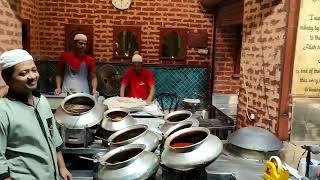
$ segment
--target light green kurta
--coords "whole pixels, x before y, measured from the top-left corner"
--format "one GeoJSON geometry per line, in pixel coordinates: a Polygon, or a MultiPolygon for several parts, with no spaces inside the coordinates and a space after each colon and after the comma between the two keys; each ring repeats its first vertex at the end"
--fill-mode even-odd
{"type": "Polygon", "coordinates": [[[36,97],[34,95],[34,107],[15,100],[4,98],[0,99],[0,176],[9,171],[12,178],[20,180],[31,180],[35,179],[40,180],[52,180],[59,179],[57,161],[56,148],[62,144],[61,138],[55,124],[55,121],[48,102],[45,97],[41,95],[42,96],[36,97]]]}

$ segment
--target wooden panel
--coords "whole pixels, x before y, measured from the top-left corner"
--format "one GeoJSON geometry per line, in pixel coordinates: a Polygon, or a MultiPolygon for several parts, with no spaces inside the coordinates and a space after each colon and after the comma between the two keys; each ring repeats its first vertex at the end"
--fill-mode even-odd
{"type": "Polygon", "coordinates": [[[288,26],[286,34],[286,47],[284,51],[284,60],[282,68],[281,81],[281,85],[279,107],[279,116],[277,132],[278,137],[282,140],[289,140],[289,115],[290,107],[289,109],[290,96],[292,81],[292,74],[294,57],[295,51],[296,37],[298,21],[299,8],[300,4],[300,0],[291,0],[289,4],[288,26]]]}
{"type": "Polygon", "coordinates": [[[243,10],[244,12],[243,5],[243,0],[238,0],[236,1],[228,1],[228,3],[226,2],[220,5],[217,12],[217,18],[216,25],[219,26],[226,26],[233,25],[242,24],[243,18],[243,10]]]}
{"type": "Polygon", "coordinates": [[[118,42],[118,34],[123,31],[126,30],[130,31],[134,33],[137,39],[138,47],[138,51],[141,52],[141,26],[113,26],[113,55],[114,59],[124,58],[130,58],[133,56],[129,56],[119,55],[117,52],[117,48],[115,44],[118,42]]]}
{"type": "Polygon", "coordinates": [[[185,61],[187,52],[187,44],[188,40],[187,35],[188,37],[187,30],[188,29],[178,28],[160,28],[160,36],[159,55],[159,59],[164,60],[170,60],[181,61],[185,61]],[[181,41],[186,43],[182,43],[184,47],[181,48],[184,48],[184,53],[181,57],[177,58],[172,58],[162,57],[162,45],[164,42],[164,36],[172,32],[176,32],[182,39],[183,40],[181,41]]]}
{"type": "Polygon", "coordinates": [[[216,5],[217,5],[221,2],[223,1],[221,0],[199,0],[200,5],[204,8],[208,9],[212,9],[216,7],[216,5]]]}
{"type": "Polygon", "coordinates": [[[188,34],[188,44],[189,48],[207,48],[208,46],[208,33],[205,31],[195,32],[191,32],[191,30],[188,34]]]}
{"type": "Polygon", "coordinates": [[[71,24],[66,24],[65,27],[65,50],[67,51],[71,51],[73,47],[74,43],[74,41],[73,39],[75,35],[80,33],[86,35],[88,40],[87,43],[87,47],[85,51],[86,54],[93,55],[93,25],[89,25],[71,24]]]}
{"type": "Polygon", "coordinates": [[[29,52],[30,52],[30,33],[31,35],[30,29],[31,31],[30,24],[30,20],[28,19],[23,19],[22,22],[22,43],[23,49],[29,52]]]}

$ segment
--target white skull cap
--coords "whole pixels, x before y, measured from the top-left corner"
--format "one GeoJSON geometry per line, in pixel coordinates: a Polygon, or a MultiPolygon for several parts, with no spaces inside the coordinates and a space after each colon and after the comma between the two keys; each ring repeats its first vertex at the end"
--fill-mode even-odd
{"type": "MultiPolygon", "coordinates": [[[[2,69],[3,70],[11,67],[22,62],[30,60],[33,60],[33,57],[26,51],[22,49],[13,49],[15,50],[10,50],[5,52],[1,54],[0,59],[0,64],[2,64],[3,64],[2,69]]],[[[0,66],[1,68],[1,65],[0,66]]]]}
{"type": "Polygon", "coordinates": [[[80,40],[87,41],[87,36],[83,34],[77,34],[74,36],[74,40],[80,40]]]}
{"type": "Polygon", "coordinates": [[[134,54],[136,55],[133,55],[132,60],[132,62],[143,62],[142,56],[138,54],[134,54]]]}

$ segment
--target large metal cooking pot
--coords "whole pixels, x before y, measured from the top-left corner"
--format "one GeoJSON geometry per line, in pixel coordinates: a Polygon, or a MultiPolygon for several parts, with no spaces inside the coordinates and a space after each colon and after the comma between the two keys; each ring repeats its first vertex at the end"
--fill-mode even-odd
{"type": "Polygon", "coordinates": [[[89,127],[95,125],[101,121],[103,117],[103,113],[104,109],[103,105],[96,102],[96,100],[92,95],[84,93],[75,93],[64,98],[64,99],[61,104],[57,109],[54,116],[55,116],[56,121],[61,125],[67,127],[65,128],[74,129],[81,129],[89,127]]]}
{"type": "Polygon", "coordinates": [[[114,133],[107,139],[110,143],[110,149],[130,144],[143,144],[146,146],[145,150],[150,151],[154,151],[157,147],[159,144],[159,139],[157,135],[153,132],[149,130],[147,125],[145,125],[139,124],[141,125],[136,125],[125,128],[114,133]]]}
{"type": "Polygon", "coordinates": [[[220,139],[215,136],[210,134],[210,132],[207,128],[197,127],[192,127],[180,130],[170,135],[166,140],[164,145],[164,149],[161,155],[161,163],[170,168],[178,170],[185,171],[206,166],[215,160],[221,153],[223,149],[223,145],[220,139]]]}
{"type": "Polygon", "coordinates": [[[101,124],[101,127],[108,131],[110,131],[114,132],[125,128],[133,125],[137,124],[137,121],[131,116],[129,111],[127,109],[121,108],[115,108],[113,109],[107,110],[104,114],[104,118],[101,124]]]}
{"type": "Polygon", "coordinates": [[[145,146],[140,144],[129,144],[131,145],[122,146],[117,148],[110,151],[100,158],[100,163],[97,175],[98,180],[120,180],[147,179],[156,173],[159,167],[159,161],[158,157],[154,154],[148,151],[144,150],[145,146]]]}
{"type": "Polygon", "coordinates": [[[230,135],[228,139],[228,143],[245,149],[259,151],[267,152],[270,151],[276,151],[280,150],[283,146],[282,142],[273,134],[269,131],[265,129],[257,127],[245,127],[239,129],[230,135]]]}
{"type": "Polygon", "coordinates": [[[268,130],[256,127],[246,127],[237,130],[228,137],[228,143],[225,147],[226,151],[225,152],[230,154],[230,155],[239,157],[247,159],[262,160],[266,160],[273,156],[279,156],[279,151],[283,146],[282,142],[273,134],[268,130]]]}
{"type": "Polygon", "coordinates": [[[177,127],[176,125],[180,123],[183,123],[188,121],[192,122],[192,126],[196,127],[199,126],[199,122],[193,115],[190,111],[182,110],[178,110],[180,111],[175,111],[170,113],[164,117],[164,119],[165,123],[160,127],[160,131],[165,135],[167,135],[172,131],[172,127],[176,126],[177,127]]]}

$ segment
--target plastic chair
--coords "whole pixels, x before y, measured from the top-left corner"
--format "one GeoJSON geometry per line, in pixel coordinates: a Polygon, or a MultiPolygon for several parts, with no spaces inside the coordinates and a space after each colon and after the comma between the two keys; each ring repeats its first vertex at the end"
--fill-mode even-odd
{"type": "Polygon", "coordinates": [[[178,96],[174,93],[162,93],[158,95],[157,95],[155,99],[158,101],[161,107],[163,112],[164,112],[165,108],[166,109],[168,109],[169,113],[172,111],[170,110],[172,110],[176,111],[178,107],[178,101],[179,103],[178,96]],[[169,107],[167,108],[166,107],[166,105],[169,105],[169,107]]]}

